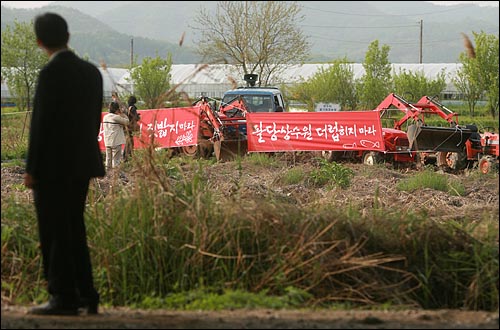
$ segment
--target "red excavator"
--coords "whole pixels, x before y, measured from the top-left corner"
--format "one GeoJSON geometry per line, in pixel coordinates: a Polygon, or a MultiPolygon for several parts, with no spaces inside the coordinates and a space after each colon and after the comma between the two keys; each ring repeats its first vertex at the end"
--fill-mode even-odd
{"type": "Polygon", "coordinates": [[[247,87],[241,87],[225,92],[223,97],[218,106],[218,101],[206,97],[202,97],[193,104],[200,107],[200,128],[198,136],[198,145],[182,147],[182,153],[192,156],[200,156],[208,158],[214,152],[217,160],[221,161],[234,159],[236,156],[246,154],[247,150],[246,114],[250,112],[282,112],[285,107],[282,94],[278,88],[272,87],[254,87],[258,76],[254,74],[245,74],[244,79],[247,83],[247,87]]]}
{"type": "Polygon", "coordinates": [[[194,105],[200,107],[200,128],[198,136],[198,145],[187,146],[182,148],[183,153],[190,156],[200,156],[208,159],[214,151],[217,160],[220,161],[232,159],[237,155],[242,155],[247,152],[246,141],[246,123],[245,116],[249,109],[241,97],[235,98],[229,102],[220,106],[219,111],[216,111],[216,101],[202,96],[194,105]]]}

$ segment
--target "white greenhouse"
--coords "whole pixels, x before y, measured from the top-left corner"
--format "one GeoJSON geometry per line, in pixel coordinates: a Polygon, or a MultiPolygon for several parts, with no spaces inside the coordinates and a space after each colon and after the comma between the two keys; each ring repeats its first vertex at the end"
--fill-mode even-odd
{"type": "MultiPolygon", "coordinates": [[[[172,65],[171,72],[171,86],[176,86],[176,92],[185,92],[190,98],[194,99],[203,95],[214,98],[221,98],[224,92],[237,86],[246,85],[235,66],[219,64],[215,65],[185,64],[172,65]]],[[[435,79],[440,73],[444,72],[447,85],[443,93],[448,98],[458,93],[452,81],[463,64],[457,63],[426,63],[424,64],[392,64],[393,73],[398,74],[405,70],[409,72],[423,72],[428,79],[435,79]]],[[[116,91],[121,95],[127,95],[135,93],[128,69],[114,68],[100,68],[104,81],[104,94],[106,101],[110,99],[112,91],[116,91]]],[[[326,69],[332,64],[306,64],[292,66],[278,77],[273,77],[272,85],[292,85],[308,79],[314,75],[321,68],[326,69]]],[[[6,85],[2,79],[1,93],[2,105],[11,100],[11,95],[6,85]]],[[[362,63],[351,64],[355,79],[361,78],[365,72],[362,63]]]]}

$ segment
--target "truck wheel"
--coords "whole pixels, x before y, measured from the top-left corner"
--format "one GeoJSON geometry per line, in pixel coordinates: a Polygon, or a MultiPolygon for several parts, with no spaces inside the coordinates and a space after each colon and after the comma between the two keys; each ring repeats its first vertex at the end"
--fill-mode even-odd
{"type": "Polygon", "coordinates": [[[467,168],[467,156],[465,152],[461,151],[462,152],[437,152],[436,154],[437,166],[449,168],[453,170],[461,170],[467,168]]]}
{"type": "Polygon", "coordinates": [[[380,154],[377,152],[372,151],[364,153],[363,158],[363,164],[368,165],[372,165],[379,164],[382,162],[382,158],[380,154]]]}
{"type": "Polygon", "coordinates": [[[493,171],[494,168],[498,169],[498,164],[497,164],[492,156],[484,156],[479,160],[478,167],[481,173],[486,174],[487,174],[493,171]]]}

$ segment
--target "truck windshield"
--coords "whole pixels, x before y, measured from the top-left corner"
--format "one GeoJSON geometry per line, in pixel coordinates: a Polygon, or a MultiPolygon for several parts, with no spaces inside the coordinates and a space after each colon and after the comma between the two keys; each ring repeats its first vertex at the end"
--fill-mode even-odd
{"type": "MultiPolygon", "coordinates": [[[[271,95],[241,95],[243,98],[246,104],[249,107],[248,112],[274,112],[272,97],[271,95]]],[[[223,105],[230,102],[239,95],[228,95],[224,96],[223,101],[222,99],[223,105]]]]}

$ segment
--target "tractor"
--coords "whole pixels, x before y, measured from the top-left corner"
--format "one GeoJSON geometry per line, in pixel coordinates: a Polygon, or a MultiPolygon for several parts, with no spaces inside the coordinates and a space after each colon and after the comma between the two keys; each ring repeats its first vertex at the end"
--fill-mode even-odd
{"type": "MultiPolygon", "coordinates": [[[[486,174],[494,170],[498,171],[499,163],[499,134],[493,132],[494,128],[486,126],[483,132],[479,132],[476,125],[465,125],[465,128],[458,126],[458,122],[451,119],[458,115],[433,98],[424,96],[418,101],[417,105],[423,106],[429,106],[432,111],[438,114],[444,119],[449,122],[455,131],[460,131],[460,141],[450,150],[441,150],[436,153],[437,165],[447,167],[456,170],[464,169],[467,167],[472,167],[477,165],[481,173],[486,174]]],[[[422,134],[422,127],[425,136],[428,132],[432,133],[439,128],[422,126],[413,128],[416,134],[422,134]]],[[[426,145],[421,146],[417,141],[415,148],[421,148],[426,149],[426,145]]],[[[441,138],[438,141],[442,140],[442,144],[449,143],[441,138]]],[[[419,136],[419,140],[424,140],[419,136]]]]}
{"type": "MultiPolygon", "coordinates": [[[[377,107],[374,111],[379,111],[382,119],[394,109],[405,113],[402,117],[394,120],[393,129],[397,132],[403,132],[403,127],[406,123],[406,133],[409,148],[417,165],[422,165],[434,163],[438,166],[455,170],[461,170],[477,164],[482,173],[487,173],[498,167],[499,153],[499,138],[498,134],[490,132],[479,133],[476,125],[458,125],[458,114],[449,109],[435,99],[424,96],[416,103],[411,103],[398,95],[391,92],[377,107]],[[439,116],[447,122],[448,127],[430,126],[426,124],[426,118],[430,115],[439,116]]],[[[386,139],[386,148],[388,153],[395,152],[393,160],[397,162],[398,150],[394,150],[390,140],[386,139]]],[[[392,129],[383,128],[386,132],[392,129]]]]}
{"type": "Polygon", "coordinates": [[[392,92],[383,100],[375,110],[381,112],[381,118],[385,118],[388,114],[391,119],[391,110],[397,110],[403,112],[403,117],[394,119],[393,128],[401,131],[406,124],[406,132],[410,150],[415,153],[416,166],[436,162],[438,166],[444,166],[443,159],[443,155],[461,152],[464,148],[466,141],[473,135],[475,127],[468,125],[462,126],[458,124],[458,115],[447,108],[438,106],[425,96],[420,99],[417,103],[411,103],[402,97],[392,92]],[[448,123],[449,127],[428,126],[425,121],[429,115],[438,116],[442,118],[448,123]]]}
{"type": "MultiPolygon", "coordinates": [[[[363,164],[372,165],[379,163],[387,162],[395,164],[410,164],[415,162],[416,157],[416,153],[411,151],[410,142],[406,132],[402,130],[401,123],[395,123],[393,128],[382,127],[382,133],[384,140],[385,148],[385,152],[375,151],[358,150],[342,151],[323,151],[322,153],[323,157],[330,161],[338,161],[344,159],[351,159],[360,160],[363,164]]],[[[390,94],[380,103],[374,111],[379,111],[381,118],[385,116],[385,112],[391,105],[398,104],[398,97],[394,94],[390,94]]]]}

